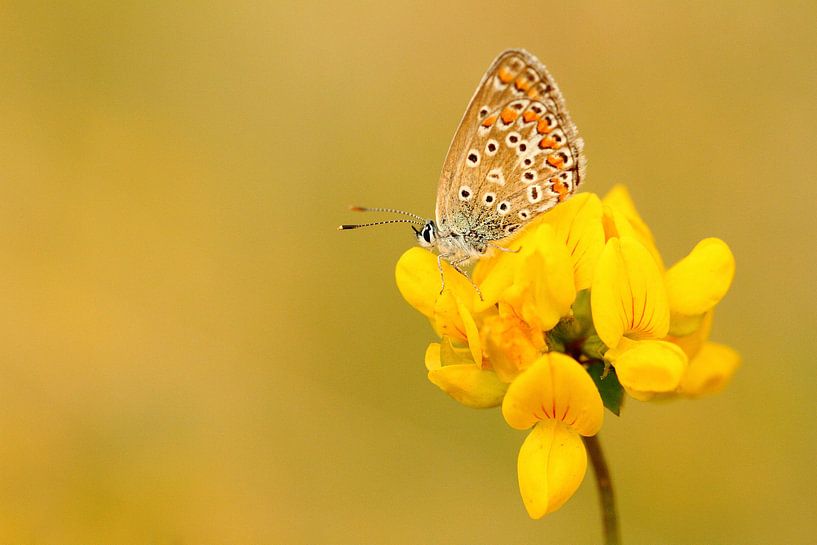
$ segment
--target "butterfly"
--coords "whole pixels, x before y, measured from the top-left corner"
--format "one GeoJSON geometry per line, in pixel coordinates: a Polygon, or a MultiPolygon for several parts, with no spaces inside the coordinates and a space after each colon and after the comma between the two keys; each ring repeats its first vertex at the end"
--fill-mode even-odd
{"type": "Polygon", "coordinates": [[[485,255],[492,248],[510,252],[502,243],[535,218],[573,195],[585,176],[586,159],[583,154],[583,142],[567,111],[563,97],[552,76],[537,58],[525,50],[511,49],[503,52],[494,60],[477,87],[454,136],[444,162],[438,186],[435,219],[426,219],[418,215],[396,209],[352,207],[355,211],[388,212],[412,217],[357,225],[340,225],[341,230],[393,223],[411,223],[420,246],[437,249],[443,291],[445,284],[441,262],[446,261],[462,274],[468,277],[461,267],[485,255]]]}

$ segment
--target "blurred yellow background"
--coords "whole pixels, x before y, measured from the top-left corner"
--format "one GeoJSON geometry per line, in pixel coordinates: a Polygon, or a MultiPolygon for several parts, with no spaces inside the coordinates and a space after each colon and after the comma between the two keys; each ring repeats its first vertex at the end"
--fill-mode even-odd
{"type": "Polygon", "coordinates": [[[518,495],[515,462],[524,435],[507,427],[498,411],[467,411],[426,381],[422,355],[433,334],[424,319],[403,302],[393,282],[393,265],[414,238],[407,226],[338,234],[336,224],[361,219],[345,209],[351,203],[433,213],[437,177],[451,136],[482,73],[501,49],[523,46],[544,60],[560,84],[588,148],[587,190],[603,193],[618,181],[628,184],[669,263],[683,256],[701,238],[712,235],[728,240],[738,260],[737,277],[717,316],[713,338],[738,348],[745,363],[726,392],[705,400],[654,405],[630,401],[620,419],[608,414],[601,437],[614,472],[625,543],[814,543],[816,532],[815,352],[817,155],[817,5],[811,2],[626,2],[451,3],[149,2],[3,2],[0,15],[0,543],[153,543],[410,544],[599,543],[601,532],[592,473],[564,509],[540,521],[529,520],[518,495]]]}

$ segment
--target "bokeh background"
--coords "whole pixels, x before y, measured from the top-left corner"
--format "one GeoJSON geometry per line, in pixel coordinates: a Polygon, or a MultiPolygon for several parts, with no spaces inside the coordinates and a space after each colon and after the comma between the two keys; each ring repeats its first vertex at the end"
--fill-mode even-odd
{"type": "Polygon", "coordinates": [[[1,3],[0,9],[0,543],[162,543],[400,544],[599,543],[601,532],[592,473],[564,509],[540,521],[529,520],[518,496],[514,461],[524,435],[505,426],[498,411],[465,410],[426,381],[422,360],[432,329],[400,297],[393,282],[393,264],[414,239],[407,226],[338,234],[336,224],[357,220],[346,205],[395,206],[430,216],[445,150],[473,89],[495,54],[508,47],[525,47],[541,58],[557,78],[588,147],[589,169],[585,189],[603,193],[617,182],[627,183],[670,264],[706,235],[726,239],[737,256],[737,277],[715,320],[714,339],[737,347],[745,363],[726,392],[708,399],[661,404],[629,403],[620,419],[608,414],[601,436],[615,474],[625,544],[813,543],[817,534],[815,393],[817,142],[817,9],[813,2],[358,2],[24,2],[1,3]]]}

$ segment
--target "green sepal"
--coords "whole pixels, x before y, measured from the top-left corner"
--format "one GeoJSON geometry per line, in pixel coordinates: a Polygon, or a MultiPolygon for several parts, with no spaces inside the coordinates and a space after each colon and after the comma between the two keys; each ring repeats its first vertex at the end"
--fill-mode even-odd
{"type": "Polygon", "coordinates": [[[565,347],[572,344],[576,341],[595,333],[593,327],[590,309],[590,303],[589,290],[581,290],[577,295],[571,309],[571,314],[561,319],[557,325],[547,333],[547,342],[551,351],[565,352],[565,347]]]}
{"type": "Polygon", "coordinates": [[[601,361],[593,361],[588,365],[587,370],[596,385],[605,407],[619,417],[624,398],[624,390],[619,382],[614,368],[601,361]]]}
{"type": "Polygon", "coordinates": [[[546,334],[545,339],[549,352],[558,352],[565,353],[566,349],[565,342],[560,326],[562,323],[561,321],[555,328],[546,334]]]}
{"type": "Polygon", "coordinates": [[[582,345],[582,353],[589,357],[591,359],[603,359],[606,352],[607,352],[608,348],[596,334],[593,334],[586,339],[582,345]]]}
{"type": "Polygon", "coordinates": [[[593,326],[591,306],[590,292],[589,288],[578,292],[575,300],[572,306],[573,317],[576,321],[580,334],[585,335],[592,331],[593,331],[593,326]]]}

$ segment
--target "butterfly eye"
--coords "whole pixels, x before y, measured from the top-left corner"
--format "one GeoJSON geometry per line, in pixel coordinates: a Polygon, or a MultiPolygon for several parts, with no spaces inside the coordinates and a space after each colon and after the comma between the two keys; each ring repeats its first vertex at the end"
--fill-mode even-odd
{"type": "Polygon", "coordinates": [[[459,198],[463,201],[469,201],[472,197],[473,193],[470,187],[466,186],[461,186],[459,192],[459,198]]]}
{"type": "Polygon", "coordinates": [[[428,224],[423,228],[421,235],[423,239],[424,239],[426,243],[431,244],[434,238],[434,234],[432,225],[428,224]]]}

